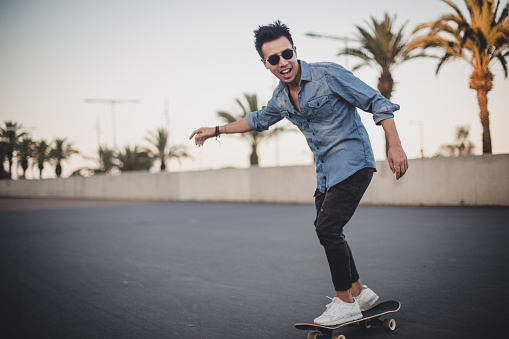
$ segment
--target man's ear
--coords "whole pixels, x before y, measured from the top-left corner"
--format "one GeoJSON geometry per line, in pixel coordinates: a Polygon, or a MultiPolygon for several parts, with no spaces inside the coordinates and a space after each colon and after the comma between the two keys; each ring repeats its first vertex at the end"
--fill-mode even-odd
{"type": "Polygon", "coordinates": [[[264,65],[266,69],[270,69],[269,68],[266,63],[266,60],[265,59],[261,59],[261,60],[264,65]]]}
{"type": "Polygon", "coordinates": [[[296,46],[293,46],[296,59],[297,57],[298,59],[297,52],[296,46]]]}

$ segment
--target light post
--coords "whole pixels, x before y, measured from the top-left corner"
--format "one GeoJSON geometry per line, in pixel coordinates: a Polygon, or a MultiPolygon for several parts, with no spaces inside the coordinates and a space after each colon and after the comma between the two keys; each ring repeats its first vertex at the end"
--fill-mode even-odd
{"type": "Polygon", "coordinates": [[[109,104],[111,105],[112,113],[112,129],[113,147],[115,151],[117,150],[116,139],[116,104],[136,104],[140,101],[136,100],[131,100],[109,99],[86,99],[85,102],[88,103],[96,103],[109,104]]]}
{"type": "MultiPolygon", "coordinates": [[[[306,33],[306,36],[310,37],[319,38],[324,38],[328,39],[337,40],[345,42],[345,49],[348,49],[348,42],[356,42],[361,41],[357,39],[353,39],[345,36],[337,36],[327,35],[312,33],[306,33]]],[[[345,58],[345,65],[347,69],[348,67],[348,56],[346,53],[345,58]]]]}

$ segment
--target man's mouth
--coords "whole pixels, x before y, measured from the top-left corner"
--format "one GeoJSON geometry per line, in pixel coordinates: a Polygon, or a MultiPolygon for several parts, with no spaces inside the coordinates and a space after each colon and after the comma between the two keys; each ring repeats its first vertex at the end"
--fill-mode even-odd
{"type": "Polygon", "coordinates": [[[290,68],[287,69],[283,70],[279,73],[285,78],[290,78],[292,69],[290,68]]]}

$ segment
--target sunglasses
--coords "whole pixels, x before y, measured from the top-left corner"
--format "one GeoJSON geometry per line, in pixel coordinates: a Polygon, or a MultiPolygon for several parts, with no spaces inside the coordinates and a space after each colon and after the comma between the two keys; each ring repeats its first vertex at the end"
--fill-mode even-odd
{"type": "MultiPolygon", "coordinates": [[[[288,60],[292,59],[294,54],[294,50],[292,49],[285,49],[281,54],[281,55],[284,59],[288,60]]],[[[280,61],[280,56],[275,54],[270,56],[265,60],[267,61],[272,65],[274,66],[278,64],[280,61]]]]}

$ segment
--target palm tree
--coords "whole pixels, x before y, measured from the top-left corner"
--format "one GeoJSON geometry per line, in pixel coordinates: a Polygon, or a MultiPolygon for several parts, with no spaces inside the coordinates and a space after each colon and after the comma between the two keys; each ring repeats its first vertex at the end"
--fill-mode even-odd
{"type": "Polygon", "coordinates": [[[159,160],[161,164],[160,165],[160,170],[165,172],[166,167],[167,154],[169,141],[169,132],[164,128],[160,128],[156,130],[156,134],[150,131],[148,136],[144,138],[153,148],[151,151],[151,156],[155,159],[159,160]]]}
{"type": "Polygon", "coordinates": [[[150,156],[148,151],[144,150],[138,146],[134,146],[133,148],[126,146],[123,151],[120,151],[117,157],[119,161],[119,168],[122,172],[127,171],[140,171],[142,170],[149,171],[153,164],[153,160],[150,156]]]}
{"type": "Polygon", "coordinates": [[[156,130],[156,133],[150,132],[148,136],[144,138],[153,148],[149,150],[150,152],[150,156],[155,160],[160,160],[160,170],[164,172],[166,169],[166,161],[172,158],[176,158],[180,160],[182,158],[192,158],[187,152],[187,147],[183,145],[180,145],[169,147],[169,131],[164,128],[160,128],[156,130]]]}
{"type": "Polygon", "coordinates": [[[175,158],[176,159],[180,162],[182,158],[188,158],[193,159],[193,158],[187,151],[187,147],[184,145],[175,145],[177,146],[172,146],[169,151],[168,154],[169,159],[175,158]]]}
{"type": "Polygon", "coordinates": [[[117,166],[116,163],[115,150],[111,149],[106,146],[100,146],[98,150],[99,168],[93,171],[107,174],[111,173],[113,169],[117,166]]]}
{"type": "Polygon", "coordinates": [[[22,177],[20,178],[25,179],[26,179],[26,170],[28,169],[29,165],[29,159],[33,157],[34,153],[34,141],[28,136],[24,136],[22,140],[18,143],[17,149],[17,154],[19,162],[20,165],[23,171],[22,177]]]}
{"type": "MultiPolygon", "coordinates": [[[[406,25],[405,23],[397,32],[393,32],[393,25],[396,19],[391,19],[387,13],[385,13],[384,20],[378,21],[372,16],[369,31],[359,26],[356,26],[361,44],[361,48],[346,48],[339,52],[338,55],[347,55],[357,57],[363,61],[351,69],[354,71],[364,66],[369,66],[379,71],[380,75],[378,85],[378,89],[385,98],[390,100],[395,84],[392,75],[394,68],[404,62],[413,58],[423,56],[422,54],[410,56],[403,51],[406,44],[404,40],[403,31],[406,25]]],[[[385,145],[386,155],[388,154],[389,144],[385,135],[385,145]]]]}
{"type": "Polygon", "coordinates": [[[49,153],[50,158],[54,160],[56,164],[55,174],[60,178],[62,171],[62,162],[68,159],[75,154],[80,154],[77,150],[73,148],[72,142],[67,142],[66,138],[62,139],[54,139],[53,145],[49,153]]]}
{"type": "Polygon", "coordinates": [[[0,134],[7,144],[6,147],[6,158],[7,156],[9,166],[8,177],[12,179],[12,168],[13,160],[19,140],[27,134],[23,132],[19,134],[17,133],[22,127],[21,125],[15,122],[9,121],[5,121],[5,128],[2,128],[0,134]]]}
{"type": "Polygon", "coordinates": [[[0,141],[0,179],[4,179],[9,178],[8,173],[5,172],[4,164],[6,159],[7,159],[8,143],[1,136],[0,141]]]}
{"type": "Polygon", "coordinates": [[[483,129],[482,139],[483,149],[483,154],[492,153],[492,149],[487,94],[492,89],[494,76],[490,69],[491,65],[498,60],[501,64],[506,78],[508,74],[506,58],[509,54],[509,1],[505,6],[497,20],[497,13],[500,6],[500,1],[490,0],[464,0],[468,11],[469,17],[464,16],[456,4],[449,0],[442,0],[454,10],[455,14],[447,14],[432,22],[421,24],[415,29],[414,33],[424,30],[429,30],[426,35],[416,36],[407,46],[407,52],[419,49],[423,50],[433,48],[443,53],[436,69],[436,75],[444,63],[451,60],[462,59],[468,62],[473,68],[470,78],[470,88],[477,92],[477,98],[480,109],[480,118],[483,129]]]}
{"type": "MultiPolygon", "coordinates": [[[[257,153],[258,147],[261,141],[279,134],[280,133],[290,131],[285,127],[277,127],[264,133],[253,131],[241,134],[239,135],[244,138],[249,142],[251,147],[250,162],[250,166],[257,166],[259,162],[258,154],[257,153]]],[[[240,106],[241,112],[236,114],[234,114],[224,111],[218,111],[217,114],[221,119],[227,123],[231,123],[246,117],[251,112],[258,111],[259,109],[257,95],[255,94],[244,94],[244,98],[247,103],[247,107],[239,98],[234,101],[240,106]]]]}
{"type": "Polygon", "coordinates": [[[442,145],[438,151],[435,156],[459,156],[472,155],[475,147],[475,145],[468,139],[469,135],[470,127],[468,126],[458,126],[456,129],[455,142],[451,144],[442,145]]]}
{"type": "Polygon", "coordinates": [[[49,145],[43,140],[36,142],[34,146],[34,153],[33,155],[34,159],[37,163],[39,171],[39,178],[42,179],[42,173],[44,168],[44,164],[50,160],[49,153],[49,145]]]}

